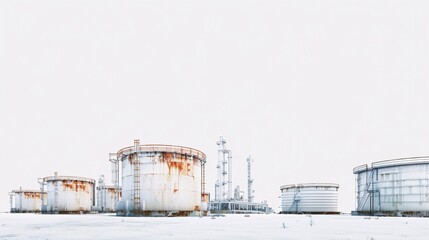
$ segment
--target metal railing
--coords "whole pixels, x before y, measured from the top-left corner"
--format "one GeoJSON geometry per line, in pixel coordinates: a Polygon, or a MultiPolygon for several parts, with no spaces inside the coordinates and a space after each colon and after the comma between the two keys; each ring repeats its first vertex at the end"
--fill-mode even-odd
{"type": "MultiPolygon", "coordinates": [[[[141,145],[137,146],[137,151],[140,152],[161,152],[178,153],[180,154],[194,156],[198,158],[205,163],[206,159],[206,155],[202,152],[198,150],[192,148],[180,146],[171,145],[151,144],[144,144],[146,145],[141,145]]],[[[124,148],[120,149],[117,153],[118,158],[120,159],[120,156],[130,154],[136,151],[136,147],[134,146],[124,148]]]]}
{"type": "Polygon", "coordinates": [[[399,158],[397,159],[385,160],[374,162],[369,166],[366,164],[358,166],[353,169],[353,173],[356,174],[360,172],[371,170],[377,168],[382,168],[387,167],[398,166],[416,164],[422,164],[429,163],[429,156],[422,156],[420,157],[399,158]]]}

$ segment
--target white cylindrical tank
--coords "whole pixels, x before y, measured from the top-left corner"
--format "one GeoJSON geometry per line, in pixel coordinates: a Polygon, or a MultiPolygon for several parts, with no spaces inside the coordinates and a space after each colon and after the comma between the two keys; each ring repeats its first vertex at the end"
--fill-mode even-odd
{"type": "Polygon", "coordinates": [[[45,199],[46,195],[41,193],[41,191],[39,190],[26,190],[20,189],[18,190],[13,190],[10,194],[11,208],[10,212],[15,213],[27,213],[40,212],[41,210],[41,200],[42,194],[45,199]]]}
{"type": "Polygon", "coordinates": [[[121,162],[122,176],[122,200],[118,203],[117,215],[170,216],[184,216],[201,213],[207,206],[206,201],[208,200],[206,194],[202,190],[204,187],[204,172],[202,169],[206,159],[205,154],[198,150],[186,147],[167,145],[141,145],[137,139],[134,146],[121,149],[117,154],[117,159],[121,162]]]}
{"type": "Polygon", "coordinates": [[[330,183],[309,183],[307,184],[297,184],[285,185],[280,187],[281,191],[282,206],[282,213],[301,213],[324,214],[338,214],[338,193],[339,185],[330,183]]]}
{"type": "MultiPolygon", "coordinates": [[[[97,186],[97,206],[100,212],[115,212],[115,186],[103,185],[101,186],[97,186]]],[[[119,197],[121,196],[120,191],[119,193],[119,197]]]]}
{"type": "Polygon", "coordinates": [[[375,162],[370,165],[362,165],[353,169],[356,179],[356,213],[361,214],[374,214],[398,216],[404,215],[413,216],[429,216],[429,157],[413,157],[411,158],[404,158],[375,162]]]}
{"type": "Polygon", "coordinates": [[[89,178],[69,176],[52,176],[43,178],[46,187],[47,197],[46,205],[42,212],[51,213],[86,213],[91,211],[91,207],[94,206],[95,194],[95,180],[89,178]]]}

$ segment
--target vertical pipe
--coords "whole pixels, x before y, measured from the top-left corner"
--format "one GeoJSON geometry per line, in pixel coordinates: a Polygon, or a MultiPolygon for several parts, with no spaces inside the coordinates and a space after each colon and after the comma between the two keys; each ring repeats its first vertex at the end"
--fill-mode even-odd
{"type": "Polygon", "coordinates": [[[358,173],[356,174],[355,175],[355,192],[356,196],[355,201],[355,208],[357,212],[358,208],[357,210],[359,196],[357,185],[358,185],[358,177],[359,173],[358,173]]]}
{"type": "Polygon", "coordinates": [[[43,212],[44,200],[44,195],[43,197],[44,193],[43,195],[44,190],[43,185],[44,187],[43,180],[42,178],[38,178],[38,182],[40,185],[40,189],[41,195],[40,193],[41,199],[40,198],[41,202],[41,212],[43,212]]]}
{"type": "Polygon", "coordinates": [[[10,212],[13,212],[13,194],[14,194],[12,191],[10,194],[9,192],[10,200],[10,212]]]}
{"type": "Polygon", "coordinates": [[[23,196],[22,187],[20,187],[20,192],[19,193],[20,199],[19,197],[20,201],[19,212],[22,212],[23,196]]]}
{"type": "Polygon", "coordinates": [[[114,207],[115,211],[117,209],[117,205],[119,201],[119,162],[118,157],[116,153],[110,153],[109,156],[109,160],[111,163],[112,178],[112,182],[114,185],[115,190],[114,191],[114,207]]]}
{"type": "Polygon", "coordinates": [[[92,199],[93,197],[92,201],[92,205],[95,206],[96,205],[95,202],[96,198],[95,195],[96,191],[95,190],[96,186],[95,188],[95,181],[93,184],[92,191],[93,189],[92,199]]]}
{"type": "Polygon", "coordinates": [[[228,177],[228,192],[227,199],[228,201],[232,199],[232,152],[229,150],[227,150],[228,158],[228,173],[227,171],[228,177]]]}

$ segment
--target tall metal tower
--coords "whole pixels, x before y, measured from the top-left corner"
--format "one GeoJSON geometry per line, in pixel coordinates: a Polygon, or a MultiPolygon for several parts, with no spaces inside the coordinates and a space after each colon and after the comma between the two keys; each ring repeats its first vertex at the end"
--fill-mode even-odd
{"type": "Polygon", "coordinates": [[[217,179],[215,186],[215,200],[220,201],[231,200],[232,198],[232,159],[232,152],[225,147],[226,142],[221,135],[219,142],[217,140],[218,150],[217,179]]]}
{"type": "Polygon", "coordinates": [[[253,160],[249,154],[249,157],[247,158],[248,168],[248,202],[253,202],[254,197],[253,193],[254,193],[253,187],[253,183],[254,179],[252,179],[251,172],[251,167],[253,160]]]}
{"type": "Polygon", "coordinates": [[[114,201],[114,205],[115,209],[117,209],[117,205],[119,201],[120,188],[119,187],[119,161],[118,157],[116,153],[109,153],[109,160],[111,163],[112,182],[114,184],[115,190],[114,201]]]}

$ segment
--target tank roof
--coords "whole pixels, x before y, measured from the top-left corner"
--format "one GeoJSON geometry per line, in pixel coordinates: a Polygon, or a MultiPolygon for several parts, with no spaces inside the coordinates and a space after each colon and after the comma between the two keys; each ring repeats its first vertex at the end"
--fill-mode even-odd
{"type": "Polygon", "coordinates": [[[429,156],[423,156],[419,157],[414,157],[402,158],[387,160],[380,161],[374,162],[370,165],[366,164],[358,166],[353,169],[353,173],[355,174],[366,171],[376,169],[389,167],[400,166],[410,165],[425,164],[429,164],[429,156]]]}
{"type": "Polygon", "coordinates": [[[282,189],[297,188],[314,187],[335,187],[339,188],[339,184],[331,183],[302,183],[300,184],[295,184],[283,185],[279,188],[282,189]]]}
{"type": "MultiPolygon", "coordinates": [[[[142,145],[138,145],[137,147],[138,147],[137,151],[140,152],[161,152],[176,153],[188,155],[193,156],[195,156],[199,159],[204,162],[206,161],[206,155],[202,152],[196,149],[188,147],[174,145],[156,144],[146,144],[142,145]]],[[[117,152],[117,156],[121,157],[121,156],[130,154],[135,153],[135,150],[136,146],[129,146],[121,149],[117,152]]]]}
{"type": "Polygon", "coordinates": [[[78,181],[89,182],[95,184],[96,181],[94,179],[82,177],[72,176],[50,176],[43,178],[44,183],[45,182],[52,181],[60,181],[64,180],[71,181],[78,181]]]}
{"type": "Polygon", "coordinates": [[[38,190],[34,190],[24,189],[21,189],[17,190],[12,190],[12,193],[39,193],[42,191],[38,190]]]}

